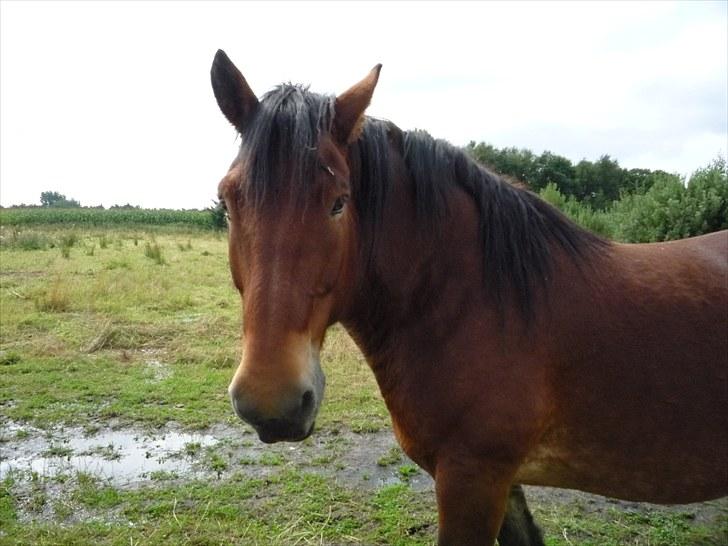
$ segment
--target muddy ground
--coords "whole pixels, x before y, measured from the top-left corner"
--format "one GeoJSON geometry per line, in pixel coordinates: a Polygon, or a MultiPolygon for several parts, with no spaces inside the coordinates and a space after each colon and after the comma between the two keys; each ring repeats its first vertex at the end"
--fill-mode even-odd
{"type": "MultiPolygon", "coordinates": [[[[220,425],[202,431],[190,432],[172,424],[152,433],[139,429],[110,426],[95,428],[58,428],[51,432],[12,422],[0,424],[0,481],[11,475],[17,485],[31,489],[33,481],[45,480],[54,496],[64,496],[66,479],[82,473],[93,476],[111,485],[122,488],[135,488],[163,480],[168,484],[196,479],[224,480],[234,472],[259,478],[287,467],[323,475],[347,487],[373,490],[385,485],[404,482],[415,491],[433,492],[434,484],[431,478],[415,466],[399,449],[390,431],[355,433],[349,431],[321,432],[301,443],[262,444],[248,428],[220,425]]],[[[719,514],[728,512],[728,498],[697,504],[666,507],[617,500],[575,491],[538,487],[525,487],[530,505],[548,504],[564,505],[577,504],[589,513],[615,509],[638,512],[658,509],[691,513],[696,523],[710,522],[719,514]]],[[[19,517],[26,521],[40,521],[50,516],[43,511],[21,507],[19,517]]]]}

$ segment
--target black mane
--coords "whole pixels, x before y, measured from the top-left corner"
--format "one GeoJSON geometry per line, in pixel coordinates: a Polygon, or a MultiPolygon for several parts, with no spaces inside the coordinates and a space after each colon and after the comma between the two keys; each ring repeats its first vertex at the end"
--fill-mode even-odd
{"type": "MultiPolygon", "coordinates": [[[[407,169],[414,182],[416,212],[424,227],[435,229],[448,215],[448,196],[457,187],[472,198],[479,211],[486,287],[502,310],[505,299],[511,299],[527,318],[534,314],[534,290],[548,287],[548,279],[553,266],[552,247],[556,244],[578,263],[583,263],[591,252],[606,245],[607,241],[576,225],[555,208],[529,191],[516,187],[480,165],[465,152],[443,140],[434,139],[424,131],[402,132],[390,122],[366,117],[360,137],[350,148],[353,197],[367,240],[373,249],[390,186],[392,150],[401,153],[407,169]]],[[[255,117],[243,131],[240,157],[247,170],[245,193],[258,204],[277,195],[281,184],[294,184],[292,195],[304,195],[317,167],[317,147],[321,135],[332,131],[335,98],[311,93],[306,87],[284,84],[266,94],[255,117]],[[284,166],[293,171],[282,172],[284,166]]]]}
{"type": "Polygon", "coordinates": [[[485,282],[488,290],[500,308],[508,295],[526,317],[533,316],[534,289],[547,289],[553,263],[552,248],[556,244],[578,263],[583,263],[591,252],[608,244],[606,240],[576,225],[558,210],[530,191],[515,186],[480,165],[464,151],[443,140],[435,139],[422,130],[404,133],[404,160],[417,188],[417,210],[420,215],[439,220],[447,215],[447,193],[457,186],[472,198],[479,212],[479,224],[483,247],[485,282]]]}

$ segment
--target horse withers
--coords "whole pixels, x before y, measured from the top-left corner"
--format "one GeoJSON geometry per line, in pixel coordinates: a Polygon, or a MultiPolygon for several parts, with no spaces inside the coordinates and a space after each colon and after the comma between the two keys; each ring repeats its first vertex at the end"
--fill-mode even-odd
{"type": "Polygon", "coordinates": [[[312,433],[326,382],[318,358],[327,328],[340,321],[366,356],[391,415],[394,432],[404,451],[434,478],[439,516],[439,543],[523,545],[543,544],[518,484],[572,488],[634,501],[681,504],[728,495],[728,231],[664,244],[627,245],[610,242],[580,228],[532,193],[514,186],[474,162],[466,153],[421,131],[402,131],[393,123],[364,116],[379,77],[380,65],[339,97],[318,95],[296,85],[281,85],[259,99],[224,52],[217,51],[211,70],[213,90],[222,112],[241,134],[241,148],[218,189],[229,213],[229,256],[233,281],[243,297],[243,357],[228,388],[236,414],[254,427],[263,442],[299,441],[312,433]]]}

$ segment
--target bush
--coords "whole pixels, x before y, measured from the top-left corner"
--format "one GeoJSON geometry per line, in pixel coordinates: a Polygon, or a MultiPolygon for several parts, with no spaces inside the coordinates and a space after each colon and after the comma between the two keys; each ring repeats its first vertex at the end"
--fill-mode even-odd
{"type": "Polygon", "coordinates": [[[728,172],[725,159],[719,157],[708,166],[695,172],[692,176],[688,185],[685,197],[685,223],[691,235],[696,235],[720,230],[728,228],[728,172]]]}
{"type": "Polygon", "coordinates": [[[206,211],[209,215],[211,228],[221,231],[227,229],[227,215],[222,201],[213,201],[213,206],[206,209],[206,211]]]}
{"type": "Polygon", "coordinates": [[[560,209],[562,212],[579,225],[593,232],[606,237],[612,237],[612,228],[607,215],[603,212],[593,210],[590,205],[580,202],[572,196],[564,196],[558,189],[554,183],[548,183],[539,193],[541,198],[560,209]]]}
{"type": "Polygon", "coordinates": [[[679,239],[728,228],[728,176],[724,159],[720,158],[715,160],[708,166],[695,172],[691,177],[686,188],[681,180],[671,176],[660,177],[645,194],[623,195],[621,199],[614,204],[610,212],[615,238],[629,242],[652,242],[679,239]]]}

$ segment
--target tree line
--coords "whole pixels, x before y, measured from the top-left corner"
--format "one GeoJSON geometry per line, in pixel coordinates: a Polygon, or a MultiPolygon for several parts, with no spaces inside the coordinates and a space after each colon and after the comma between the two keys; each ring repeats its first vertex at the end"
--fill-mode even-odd
{"type": "Polygon", "coordinates": [[[510,147],[499,149],[489,144],[470,142],[465,150],[479,162],[496,172],[526,184],[532,190],[586,228],[613,239],[628,242],[652,242],[683,238],[728,228],[728,174],[725,158],[719,157],[695,172],[686,180],[678,175],[659,170],[621,168],[617,161],[606,155],[593,162],[585,159],[575,164],[566,158],[547,151],[538,156],[529,150],[510,147]]]}
{"type": "MultiPolygon", "coordinates": [[[[583,227],[613,239],[626,242],[652,242],[683,238],[728,228],[728,172],[725,159],[720,156],[706,166],[697,170],[686,180],[681,176],[660,170],[622,168],[617,161],[605,154],[595,161],[584,160],[574,164],[568,159],[548,151],[536,156],[531,150],[508,147],[499,149],[489,144],[471,142],[464,148],[474,159],[498,173],[525,184],[544,199],[557,207],[583,227]]],[[[40,197],[40,208],[49,209],[83,208],[78,201],[55,191],[43,191],[40,197]]],[[[207,214],[209,225],[216,229],[226,229],[225,213],[220,203],[214,202],[212,206],[200,212],[207,214]]],[[[110,209],[139,210],[138,206],[127,205],[113,205],[110,209]]],[[[87,208],[104,209],[100,206],[87,208]]],[[[201,221],[195,217],[194,223],[201,221]]]]}

